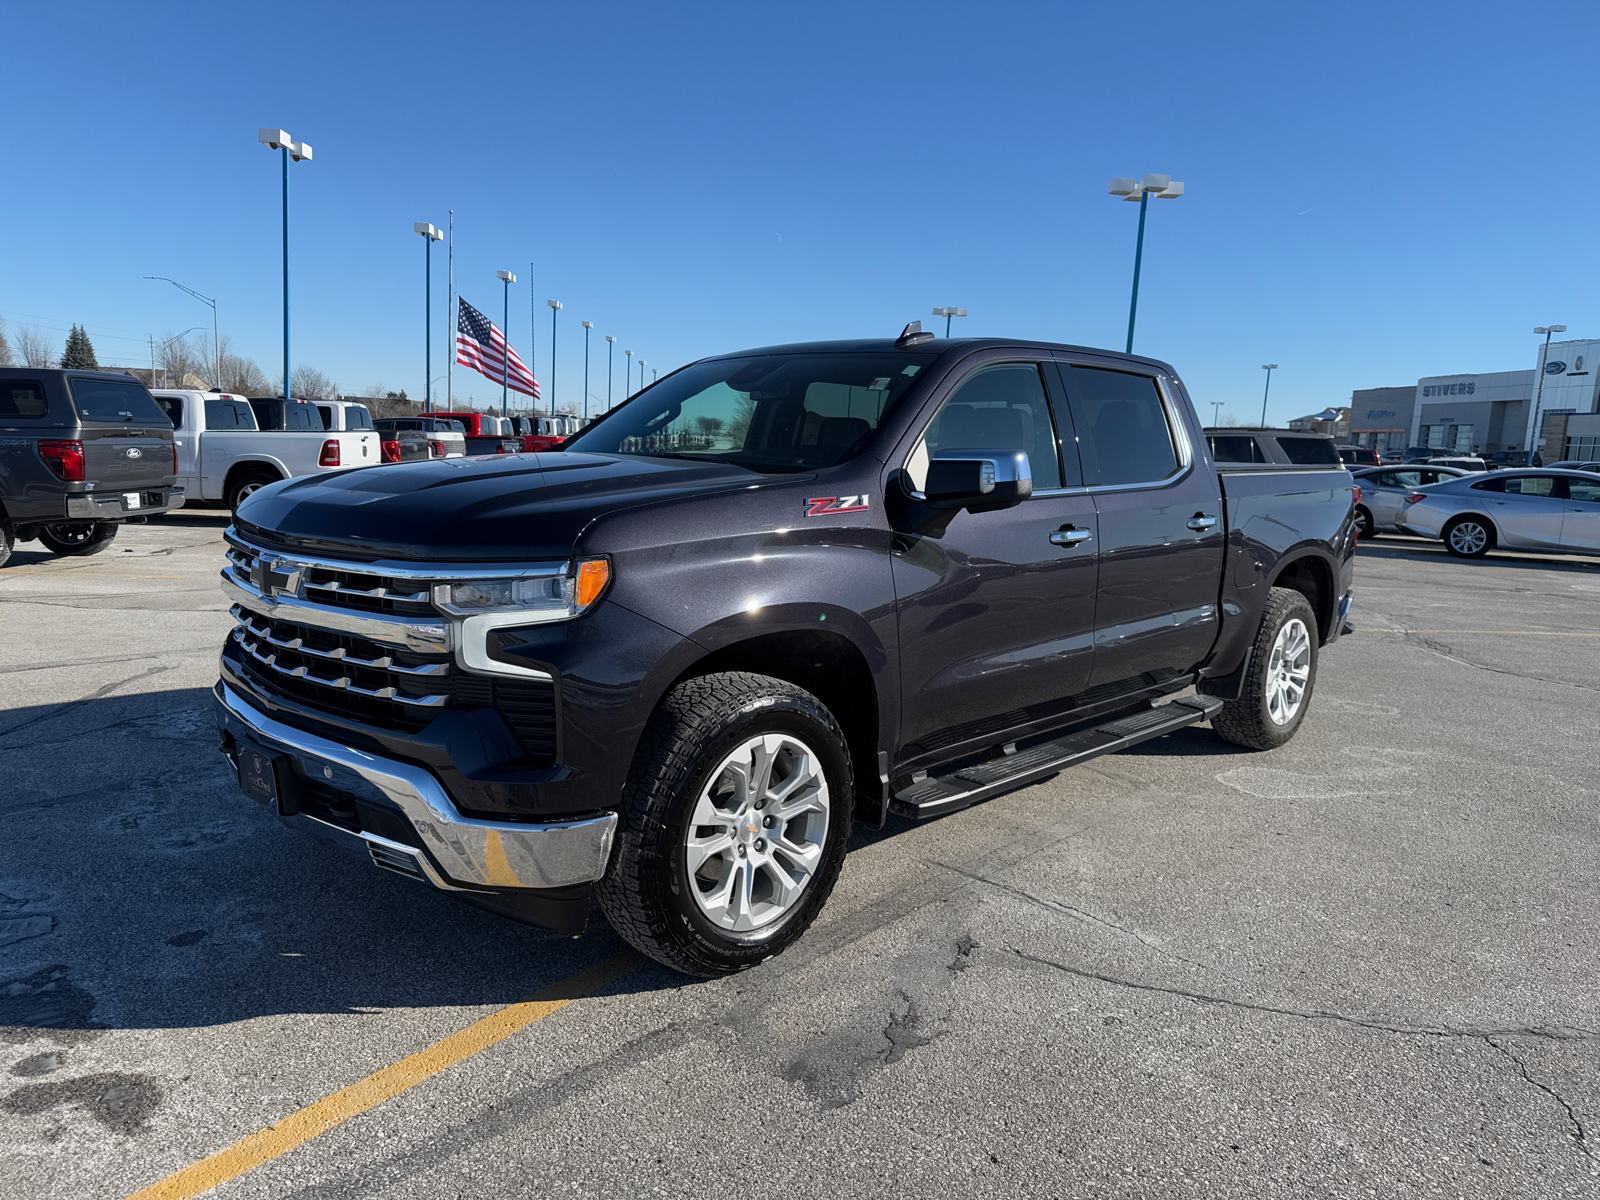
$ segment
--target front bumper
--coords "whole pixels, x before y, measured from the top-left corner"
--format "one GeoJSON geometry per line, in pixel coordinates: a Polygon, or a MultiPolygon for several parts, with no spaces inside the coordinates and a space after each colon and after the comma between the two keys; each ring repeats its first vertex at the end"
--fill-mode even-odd
{"type": "MultiPolygon", "coordinates": [[[[462,815],[433,773],[421,767],[354,749],[276,721],[251,705],[224,682],[215,687],[223,751],[234,763],[240,742],[276,757],[289,777],[280,781],[282,817],[367,854],[376,865],[405,874],[482,907],[518,917],[502,902],[580,888],[586,901],[587,886],[605,873],[618,818],[614,811],[576,820],[542,823],[489,821],[462,815]],[[300,810],[293,794],[303,789],[311,794],[346,799],[344,823],[300,810]]],[[[564,928],[559,922],[521,915],[532,923],[564,928]]]]}

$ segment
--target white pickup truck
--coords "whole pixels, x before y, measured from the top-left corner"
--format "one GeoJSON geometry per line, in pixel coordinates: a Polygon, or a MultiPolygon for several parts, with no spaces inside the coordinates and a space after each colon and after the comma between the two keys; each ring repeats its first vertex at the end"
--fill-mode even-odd
{"type": "Polygon", "coordinates": [[[357,466],[377,465],[382,461],[378,434],[370,429],[334,432],[322,430],[320,414],[313,415],[314,429],[260,431],[251,405],[245,397],[226,393],[160,389],[151,394],[172,422],[178,463],[177,479],[190,501],[221,501],[234,508],[255,490],[280,479],[357,466]]]}

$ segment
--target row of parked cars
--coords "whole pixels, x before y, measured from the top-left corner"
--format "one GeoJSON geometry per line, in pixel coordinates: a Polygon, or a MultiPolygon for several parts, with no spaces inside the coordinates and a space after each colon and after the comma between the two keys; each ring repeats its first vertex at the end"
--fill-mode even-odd
{"type": "Polygon", "coordinates": [[[15,541],[38,540],[55,554],[93,554],[110,544],[120,523],[143,520],[194,502],[222,503],[234,509],[257,490],[281,479],[386,463],[553,449],[578,430],[571,417],[497,417],[464,411],[375,420],[365,404],[344,400],[312,401],[182,389],[148,389],[130,376],[101,372],[0,368],[0,565],[8,559],[15,541]]]}

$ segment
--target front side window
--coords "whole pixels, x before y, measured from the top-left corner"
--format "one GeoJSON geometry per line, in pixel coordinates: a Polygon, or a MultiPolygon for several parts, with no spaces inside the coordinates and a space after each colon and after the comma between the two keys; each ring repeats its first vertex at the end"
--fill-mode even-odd
{"type": "Polygon", "coordinates": [[[941,450],[1022,450],[1028,454],[1034,490],[1062,487],[1055,433],[1038,363],[1014,363],[983,367],[961,382],[941,406],[907,461],[906,470],[915,490],[923,491],[930,455],[941,450]]]}
{"type": "Polygon", "coordinates": [[[71,389],[80,419],[87,423],[124,424],[133,423],[162,425],[169,423],[166,415],[155,403],[149,392],[140,383],[86,378],[72,378],[71,389]]]}
{"type": "Polygon", "coordinates": [[[1084,478],[1088,487],[1158,483],[1172,477],[1180,467],[1172,430],[1154,377],[1062,363],[1061,368],[1075,425],[1084,478]]]}
{"type": "Polygon", "coordinates": [[[48,406],[45,392],[41,383],[29,380],[7,380],[0,383],[0,420],[20,419],[36,419],[45,416],[48,406]]]}
{"type": "Polygon", "coordinates": [[[1439,472],[1425,472],[1414,470],[1389,472],[1383,477],[1387,486],[1411,489],[1427,483],[1439,482],[1439,472]]]}
{"type": "Polygon", "coordinates": [[[708,360],[673,373],[595,421],[562,449],[580,451],[680,458],[731,464],[757,472],[786,473],[820,470],[851,459],[865,447],[884,415],[893,409],[935,354],[854,354],[800,353],[708,360]]]}
{"type": "Polygon", "coordinates": [[[156,405],[160,408],[170,421],[174,429],[180,428],[182,420],[183,402],[182,397],[153,396],[156,405]]]}
{"type": "Polygon", "coordinates": [[[1567,478],[1567,485],[1570,499],[1577,502],[1592,503],[1600,503],[1600,480],[1591,481],[1573,478],[1567,478]]]}

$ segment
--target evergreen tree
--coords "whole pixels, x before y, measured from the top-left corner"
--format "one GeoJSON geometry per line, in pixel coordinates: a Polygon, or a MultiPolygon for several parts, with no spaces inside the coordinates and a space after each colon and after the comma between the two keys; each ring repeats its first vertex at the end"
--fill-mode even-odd
{"type": "Polygon", "coordinates": [[[92,344],[86,333],[81,326],[74,324],[68,336],[63,354],[60,361],[60,366],[65,369],[98,369],[98,364],[92,344]]]}

